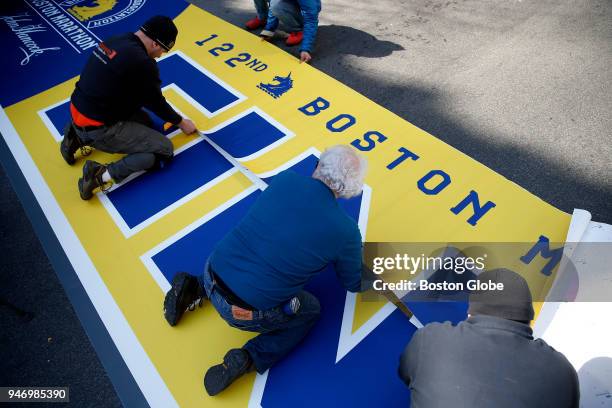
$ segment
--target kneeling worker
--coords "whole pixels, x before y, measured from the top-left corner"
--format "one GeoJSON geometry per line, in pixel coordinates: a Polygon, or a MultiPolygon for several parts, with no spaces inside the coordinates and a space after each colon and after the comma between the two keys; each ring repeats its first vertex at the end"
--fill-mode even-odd
{"type": "Polygon", "coordinates": [[[204,298],[208,298],[222,318],[231,326],[260,334],[246,343],[243,348],[229,350],[220,364],[210,368],[205,375],[204,384],[209,396],[218,394],[244,373],[255,370],[261,374],[275,364],[301,341],[319,318],[320,304],[316,297],[303,289],[306,283],[329,264],[333,264],[338,277],[346,289],[353,292],[362,291],[362,238],[356,222],[343,211],[337,202],[338,197],[348,198],[361,194],[367,162],[349,146],[334,146],[323,152],[312,177],[302,176],[292,171],[284,171],[278,174],[258,199],[240,224],[219,242],[208,261],[203,274],[198,277],[179,272],[172,281],[172,288],[166,295],[164,306],[165,317],[171,326],[176,325],[187,308],[204,298]]]}
{"type": "MultiPolygon", "coordinates": [[[[280,23],[291,32],[286,40],[286,45],[293,46],[300,44],[300,62],[309,62],[312,58],[311,54],[313,49],[318,27],[318,16],[321,10],[321,4],[320,0],[271,0],[269,6],[268,18],[264,30],[260,31],[260,36],[265,39],[272,39],[280,23]]],[[[260,2],[256,2],[257,8],[259,13],[264,9],[265,3],[260,2]]],[[[256,26],[252,20],[247,23],[247,28],[256,26]]]]}
{"type": "Polygon", "coordinates": [[[503,283],[503,290],[487,290],[472,292],[469,300],[468,319],[453,327],[450,323],[430,323],[415,333],[400,359],[399,375],[411,390],[411,407],[420,408],[447,407],[484,408],[539,408],[544,407],[567,408],[579,408],[579,387],[576,371],[566,358],[541,339],[534,340],[530,323],[534,316],[531,294],[526,280],[516,273],[505,268],[482,273],[478,279],[482,282],[503,283]]]}
{"type": "Polygon", "coordinates": [[[127,33],[110,38],[100,44],[89,58],[71,97],[71,122],[66,125],[60,151],[65,161],[70,165],[76,163],[75,154],[79,148],[90,146],[105,152],[128,154],[124,158],[108,165],[103,165],[94,161],[86,161],[78,186],[81,198],[88,201],[93,195],[93,191],[108,182],[120,182],[133,173],[161,166],[173,157],[173,145],[164,135],[152,128],[152,120],[142,108],[147,108],[165,121],[178,126],[187,135],[197,130],[192,121],[182,117],[168,104],[161,91],[161,82],[156,59],[173,47],[178,31],[172,20],[164,16],[155,16],[144,23],[136,33],[127,33]]]}

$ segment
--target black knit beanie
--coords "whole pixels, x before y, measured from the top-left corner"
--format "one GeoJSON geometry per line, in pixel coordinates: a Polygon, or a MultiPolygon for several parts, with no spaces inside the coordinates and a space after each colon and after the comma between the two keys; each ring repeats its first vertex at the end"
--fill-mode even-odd
{"type": "Polygon", "coordinates": [[[168,52],[174,46],[178,32],[178,30],[173,21],[169,17],[158,15],[147,20],[139,29],[146,34],[150,38],[159,44],[163,48],[168,52]]]}
{"type": "Polygon", "coordinates": [[[473,315],[488,315],[523,322],[530,322],[534,316],[531,293],[527,283],[523,277],[516,273],[510,270],[501,268],[485,272],[479,275],[478,280],[483,283],[493,282],[503,284],[503,290],[486,290],[472,291],[469,298],[469,303],[468,314],[473,315]]]}

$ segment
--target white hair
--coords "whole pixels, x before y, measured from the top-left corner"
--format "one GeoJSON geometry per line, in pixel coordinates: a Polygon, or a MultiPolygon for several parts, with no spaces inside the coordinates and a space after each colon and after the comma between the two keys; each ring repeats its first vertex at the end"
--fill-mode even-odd
{"type": "Polygon", "coordinates": [[[335,145],[325,150],[321,155],[319,159],[319,163],[312,176],[318,179],[325,183],[338,197],[349,198],[359,195],[363,188],[364,179],[367,167],[367,162],[365,158],[357,153],[353,148],[345,145],[335,145]]]}

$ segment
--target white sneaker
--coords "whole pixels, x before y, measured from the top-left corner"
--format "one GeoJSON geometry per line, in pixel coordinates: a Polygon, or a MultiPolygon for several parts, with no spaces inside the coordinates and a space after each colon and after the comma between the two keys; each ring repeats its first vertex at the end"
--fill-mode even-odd
{"type": "Polygon", "coordinates": [[[266,30],[265,29],[261,31],[259,35],[264,38],[266,39],[270,39],[274,37],[274,31],[266,30]]]}

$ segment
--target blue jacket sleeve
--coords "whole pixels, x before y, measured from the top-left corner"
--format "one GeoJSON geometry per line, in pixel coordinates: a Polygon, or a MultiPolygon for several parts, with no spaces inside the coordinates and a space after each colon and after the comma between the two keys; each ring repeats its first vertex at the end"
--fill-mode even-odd
{"type": "Polygon", "coordinates": [[[358,292],[362,290],[361,280],[363,263],[362,242],[361,235],[356,224],[351,234],[351,235],[343,247],[340,251],[338,258],[334,263],[335,270],[338,277],[346,289],[351,292],[358,292]]]}
{"type": "Polygon", "coordinates": [[[315,40],[318,27],[318,16],[321,9],[321,5],[320,0],[298,0],[304,22],[303,34],[304,35],[300,51],[304,51],[311,52],[315,40]]]}

